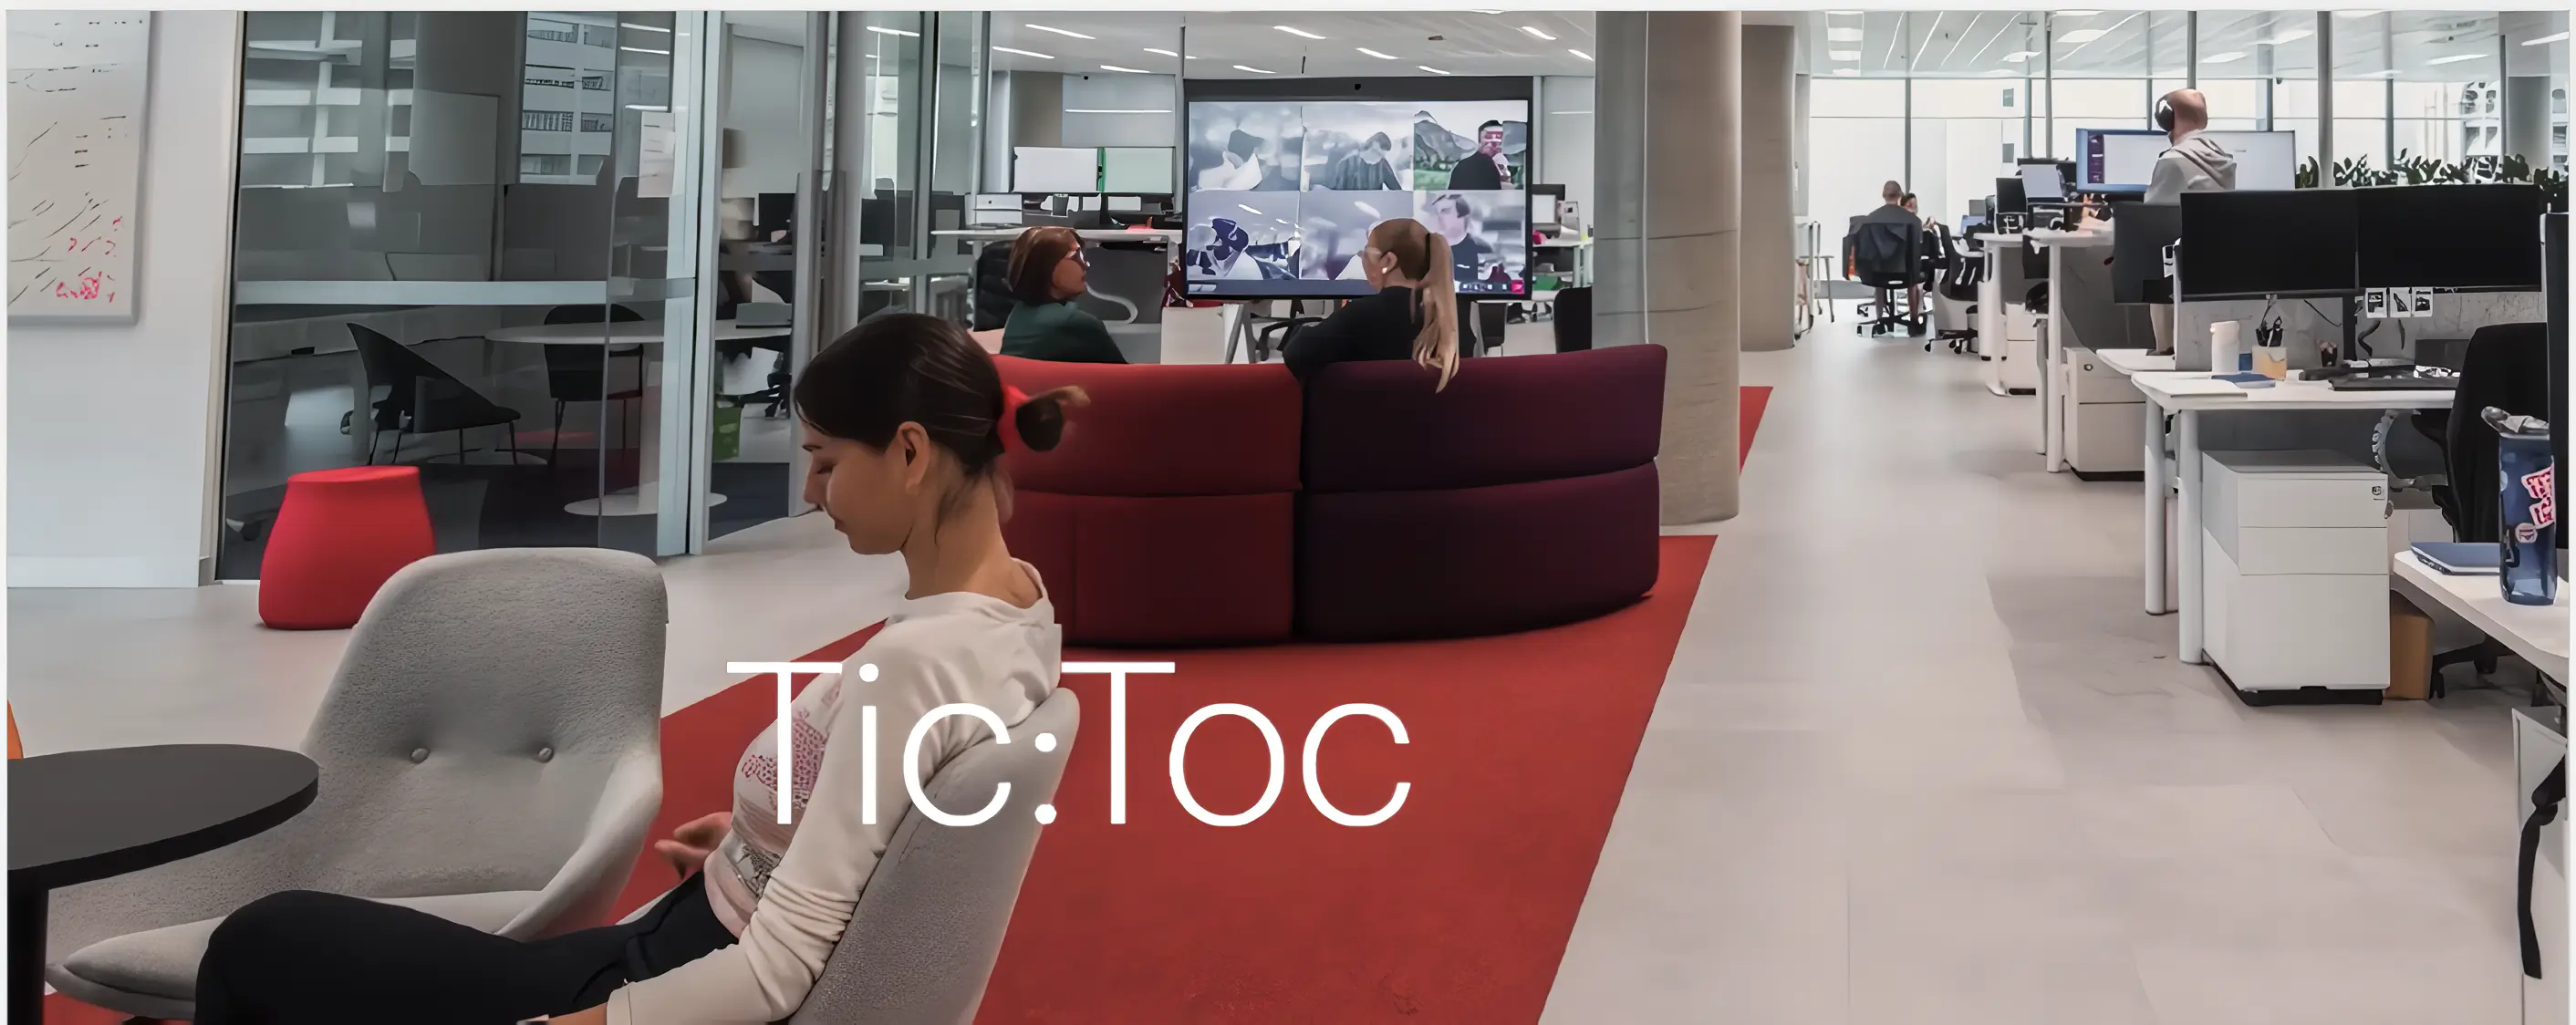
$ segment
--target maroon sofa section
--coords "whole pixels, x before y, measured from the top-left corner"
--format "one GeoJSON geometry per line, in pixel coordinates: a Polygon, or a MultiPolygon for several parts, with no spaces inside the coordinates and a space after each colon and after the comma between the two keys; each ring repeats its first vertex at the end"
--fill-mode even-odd
{"type": "Polygon", "coordinates": [[[1406,362],[1348,363],[1328,368],[1307,383],[1302,483],[1298,504],[1296,630],[1303,639],[1345,641],[1489,634],[1559,624],[1597,616],[1637,600],[1652,587],[1658,570],[1658,483],[1653,463],[1660,437],[1666,351],[1657,346],[1628,346],[1589,351],[1465,361],[1447,389],[1434,394],[1431,373],[1406,362]]]}
{"type": "Polygon", "coordinates": [[[1301,392],[1282,365],[1188,366],[1065,364],[996,357],[1005,381],[1032,394],[1067,384],[1083,386],[1095,404],[1077,412],[1063,444],[1049,453],[1010,452],[1003,462],[1016,487],[1015,508],[1004,532],[1014,552],[1045,575],[1067,641],[1103,645],[1240,644],[1284,641],[1291,634],[1294,518],[1301,392]]]}
{"type": "Polygon", "coordinates": [[[1534,628],[1590,618],[1635,601],[1653,586],[1657,568],[1657,477],[1665,350],[1640,346],[1465,362],[1447,389],[1434,394],[1432,374],[1408,362],[1356,363],[1329,367],[1301,389],[1280,365],[1118,366],[997,359],[1005,381],[1030,393],[1074,383],[1094,397],[1055,452],[1006,454],[1017,502],[1004,530],[1014,551],[1045,573],[1068,642],[1103,645],[1190,645],[1468,636],[1534,628]]]}

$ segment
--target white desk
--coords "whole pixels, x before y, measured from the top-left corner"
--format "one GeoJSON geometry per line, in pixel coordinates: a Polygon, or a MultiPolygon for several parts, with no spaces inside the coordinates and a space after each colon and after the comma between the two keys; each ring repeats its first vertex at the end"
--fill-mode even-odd
{"type": "Polygon", "coordinates": [[[2008,396],[2017,385],[2007,375],[2020,372],[2017,367],[2010,366],[2013,343],[2009,337],[2010,323],[2008,304],[2003,287],[2007,266],[2018,267],[2018,250],[2025,240],[2020,233],[1976,233],[1970,237],[1984,245],[1986,272],[1978,287],[1977,350],[1985,365],[1987,390],[1998,396],[2008,396]],[[2008,264],[2007,255],[2015,258],[2008,264]]]}
{"type": "Polygon", "coordinates": [[[2202,560],[2200,412],[2208,410],[2262,412],[2408,410],[2449,408],[2454,396],[2451,391],[2336,391],[2323,381],[2284,381],[2270,388],[2242,389],[2201,372],[2141,373],[2130,377],[2143,396],[2149,428],[2145,431],[2143,477],[2145,605],[2150,615],[2166,611],[2163,581],[2168,552],[2163,483],[2170,472],[2175,481],[2175,553],[2178,590],[2171,605],[2181,618],[2178,625],[2180,657],[2185,663],[2203,664],[2204,623],[2201,617],[2202,560]],[[2169,468],[2164,453],[2161,418],[2167,411],[2175,415],[2175,464],[2169,468]]]}
{"type": "Polygon", "coordinates": [[[2569,665],[2569,607],[2564,581],[2556,603],[2547,607],[2513,604],[2502,599],[2498,578],[2492,575],[2448,575],[2427,566],[2411,551],[2398,553],[2392,561],[2395,575],[2409,593],[2450,610],[2507,647],[2552,679],[2565,683],[2569,665]]]}
{"type": "Polygon", "coordinates": [[[2050,270],[2049,313],[2039,355],[2038,395],[2041,400],[2041,439],[2039,448],[2049,472],[2062,472],[2069,468],[2064,437],[2068,403],[2072,401],[2067,375],[2066,341],[2070,336],[2065,312],[2072,290],[2062,284],[2067,280],[2066,261],[2085,251],[2109,247],[2113,242],[2110,229],[2066,230],[2037,229],[2024,233],[2029,241],[2047,251],[2050,270]]]}
{"type": "Polygon", "coordinates": [[[2112,350],[2097,350],[2096,355],[2104,364],[2125,375],[2132,376],[2142,373],[2171,373],[2176,371],[2177,358],[2173,355],[2151,355],[2144,349],[2116,349],[2112,350]]]}
{"type": "MultiPolygon", "coordinates": [[[[666,336],[666,323],[660,319],[621,322],[530,325],[495,329],[483,333],[486,339],[496,342],[550,345],[596,345],[610,343],[636,344],[662,341],[666,336]]],[[[713,340],[718,342],[787,337],[793,332],[789,325],[744,327],[729,319],[715,321],[713,340]]]]}

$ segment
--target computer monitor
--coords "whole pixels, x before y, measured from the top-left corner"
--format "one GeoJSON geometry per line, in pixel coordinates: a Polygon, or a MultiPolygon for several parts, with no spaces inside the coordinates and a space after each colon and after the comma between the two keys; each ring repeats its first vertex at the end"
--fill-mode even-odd
{"type": "Polygon", "coordinates": [[[1981,212],[1964,215],[1959,224],[1958,233],[1962,238],[1984,232],[1988,229],[1990,222],[1988,217],[1981,212]]]}
{"type": "Polygon", "coordinates": [[[765,240],[772,232],[792,230],[793,225],[795,201],[795,193],[758,193],[755,226],[765,240]]]}
{"type": "Polygon", "coordinates": [[[2104,194],[2142,194],[2152,180],[2155,164],[2170,142],[2166,132],[2150,129],[2110,129],[2078,128],[2076,134],[2077,189],[2082,192],[2104,194]]]}
{"type": "Polygon", "coordinates": [[[2028,205],[2022,179],[2016,177],[2000,177],[1995,180],[1994,213],[2027,213],[2028,205]]]}
{"type": "Polygon", "coordinates": [[[2163,252],[2180,237],[2181,215],[2178,203],[2115,202],[2111,205],[2113,301],[2120,304],[2164,304],[2173,302],[2171,279],[2165,272],[2163,252]]]}
{"type": "Polygon", "coordinates": [[[1970,198],[1967,202],[1967,212],[1969,216],[1983,218],[1989,211],[1989,200],[1985,198],[1970,198]]]}
{"type": "Polygon", "coordinates": [[[2191,192],[2182,195],[2176,279],[2178,298],[2187,301],[2238,299],[2336,297],[2352,296],[2360,290],[2356,239],[2358,220],[2353,189],[2309,189],[2281,191],[2191,192]]]}
{"type": "Polygon", "coordinates": [[[1566,196],[1566,186],[1559,184],[1532,184],[1529,188],[1530,215],[1533,227],[1542,230],[1553,230],[1561,227],[1561,206],[1566,196]]]}
{"type": "Polygon", "coordinates": [[[2534,185],[2497,183],[2375,187],[2354,190],[2358,212],[2360,284],[2362,288],[2439,288],[2463,291],[2537,291],[2543,289],[2544,251],[2540,221],[2547,211],[2545,194],[2534,185]]]}
{"type": "Polygon", "coordinates": [[[2066,197],[2066,178],[2056,163],[2028,163],[2020,166],[2018,172],[2023,193],[2029,201],[2044,202],[2062,202],[2066,197]]]}

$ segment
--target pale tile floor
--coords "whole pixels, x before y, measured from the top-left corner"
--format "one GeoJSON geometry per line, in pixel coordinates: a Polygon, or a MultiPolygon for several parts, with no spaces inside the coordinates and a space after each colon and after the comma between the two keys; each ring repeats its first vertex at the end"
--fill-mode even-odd
{"type": "MultiPolygon", "coordinates": [[[[1746,356],[1745,382],[1777,387],[1745,475],[1743,516],[1725,524],[1551,997],[1547,1022],[1942,1023],[2079,1025],[2277,1023],[2504,1025],[2516,1007],[2507,695],[2475,691],[2440,706],[2247,710],[2202,670],[2172,663],[2172,621],[2138,611],[2136,484],[2088,484],[2038,471],[2032,399],[1988,396],[1973,361],[1910,343],[1821,332],[1789,352],[1746,356]]],[[[295,744],[347,636],[260,630],[251,587],[172,592],[12,591],[8,689],[30,751],[184,740],[295,744]]],[[[883,616],[901,586],[900,566],[847,554],[822,519],[808,516],[722,538],[709,556],[666,562],[673,611],[666,707],[679,708],[726,685],[725,660],[794,657],[883,616]]],[[[1547,350],[1545,324],[1513,328],[1511,352],[1547,350]]]]}
{"type": "Polygon", "coordinates": [[[1545,1021],[2059,1025],[2283,1023],[2501,1025],[2518,1020],[2508,694],[2475,691],[2436,705],[2267,710],[2242,707],[2207,670],[2174,662],[2173,620],[2140,612],[2138,483],[2089,483],[2040,471],[2033,398],[1994,398],[1978,384],[1976,360],[1827,328],[1788,352],[1746,355],[1744,381],[1777,388],[1744,474],[1742,515],[1719,526],[1711,562],[1552,993],[1545,1021]]]}

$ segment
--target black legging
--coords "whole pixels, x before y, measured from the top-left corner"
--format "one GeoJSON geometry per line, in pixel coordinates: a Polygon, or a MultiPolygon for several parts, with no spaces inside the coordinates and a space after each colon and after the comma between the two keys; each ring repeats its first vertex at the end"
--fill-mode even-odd
{"type": "Polygon", "coordinates": [[[197,975],[196,1025],[319,1025],[357,1020],[405,1025],[503,1025],[595,1007],[628,982],[654,977],[737,941],[707,904],[700,875],[694,875],[635,921],[523,943],[415,910],[339,895],[296,890],[263,898],[230,915],[214,932],[197,975]]]}

